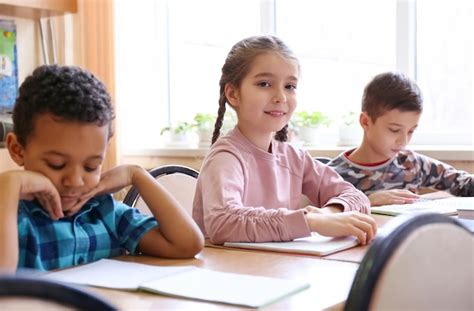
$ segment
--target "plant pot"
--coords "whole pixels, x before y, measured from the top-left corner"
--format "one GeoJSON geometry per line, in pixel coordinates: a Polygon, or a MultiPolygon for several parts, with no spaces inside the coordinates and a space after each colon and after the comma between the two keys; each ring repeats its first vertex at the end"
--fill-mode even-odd
{"type": "Polygon", "coordinates": [[[201,147],[208,147],[211,145],[212,135],[213,134],[211,129],[209,128],[201,128],[197,130],[198,140],[198,146],[201,147]]]}
{"type": "Polygon", "coordinates": [[[190,132],[178,132],[170,131],[167,135],[166,144],[167,146],[172,147],[186,147],[192,145],[192,137],[190,132]]]}
{"type": "Polygon", "coordinates": [[[318,144],[319,140],[319,128],[317,127],[302,127],[299,129],[299,133],[298,135],[300,140],[302,140],[306,146],[313,146],[318,144]]]}
{"type": "Polygon", "coordinates": [[[360,126],[356,125],[351,125],[341,124],[339,127],[339,136],[337,144],[339,146],[355,146],[359,145],[361,141],[362,133],[360,126]]]}

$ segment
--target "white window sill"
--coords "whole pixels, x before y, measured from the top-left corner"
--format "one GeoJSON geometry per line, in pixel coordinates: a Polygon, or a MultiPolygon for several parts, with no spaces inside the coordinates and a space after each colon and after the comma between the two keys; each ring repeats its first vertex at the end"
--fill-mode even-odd
{"type": "MultiPolygon", "coordinates": [[[[474,147],[462,145],[458,146],[421,145],[412,145],[409,149],[441,161],[474,161],[474,147]]],[[[202,158],[206,155],[208,148],[186,147],[168,147],[166,148],[147,149],[137,150],[128,150],[123,152],[123,155],[130,156],[139,156],[168,157],[185,158],[189,157],[202,158]]],[[[342,152],[351,148],[351,147],[332,146],[326,145],[328,146],[321,145],[323,146],[311,147],[303,147],[308,150],[312,156],[324,156],[333,158],[337,156],[342,152]]]]}

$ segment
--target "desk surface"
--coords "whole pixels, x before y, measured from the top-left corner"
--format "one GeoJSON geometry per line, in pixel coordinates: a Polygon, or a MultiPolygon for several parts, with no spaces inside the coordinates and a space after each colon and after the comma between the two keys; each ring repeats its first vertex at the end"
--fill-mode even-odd
{"type": "MultiPolygon", "coordinates": [[[[291,296],[271,305],[266,309],[292,310],[311,309],[317,310],[326,308],[339,309],[346,299],[359,264],[367,250],[369,246],[361,246],[324,257],[320,257],[308,255],[290,254],[252,250],[217,248],[205,247],[203,251],[193,259],[181,260],[173,260],[142,256],[125,256],[119,258],[122,260],[153,265],[168,266],[174,266],[191,265],[212,270],[299,280],[307,282],[311,285],[310,288],[291,296]]],[[[162,296],[145,292],[131,292],[97,288],[90,288],[95,292],[112,302],[120,309],[183,309],[202,310],[225,309],[242,309],[235,306],[162,296]]],[[[374,215],[379,227],[394,217],[374,215]]]]}
{"type": "MultiPolygon", "coordinates": [[[[328,260],[324,260],[314,256],[313,257],[276,253],[221,249],[206,247],[195,259],[181,260],[170,260],[145,256],[126,256],[119,258],[123,260],[153,265],[170,266],[192,265],[212,270],[273,277],[288,279],[300,280],[310,283],[310,288],[286,298],[267,307],[266,309],[299,310],[310,308],[316,310],[332,307],[344,302],[349,292],[354,277],[358,267],[356,263],[328,260]]],[[[120,309],[190,309],[194,310],[233,309],[242,309],[235,306],[162,296],[145,292],[131,292],[89,287],[96,293],[113,303],[120,309]]]]}

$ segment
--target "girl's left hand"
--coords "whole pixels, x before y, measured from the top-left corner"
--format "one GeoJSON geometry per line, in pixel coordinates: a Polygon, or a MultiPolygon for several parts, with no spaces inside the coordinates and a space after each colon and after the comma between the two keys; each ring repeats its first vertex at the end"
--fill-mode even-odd
{"type": "Polygon", "coordinates": [[[93,197],[104,194],[109,193],[113,193],[118,191],[125,187],[133,184],[133,175],[139,171],[144,171],[144,169],[138,166],[132,165],[122,165],[102,173],[99,183],[93,188],[88,192],[82,195],[79,201],[67,212],[67,216],[71,216],[81,209],[86,202],[93,197]]]}

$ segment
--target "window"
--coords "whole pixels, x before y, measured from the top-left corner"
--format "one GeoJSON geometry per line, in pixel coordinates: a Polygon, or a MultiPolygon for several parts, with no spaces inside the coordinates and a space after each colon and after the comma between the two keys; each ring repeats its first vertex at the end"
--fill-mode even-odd
{"type": "Polygon", "coordinates": [[[217,114],[220,71],[226,56],[232,45],[242,38],[263,33],[273,33],[282,38],[299,57],[302,68],[302,77],[298,92],[299,110],[320,110],[334,118],[333,128],[328,129],[323,144],[336,144],[336,126],[342,112],[350,110],[359,112],[363,88],[374,75],[384,71],[399,70],[416,79],[425,97],[425,110],[413,142],[417,144],[474,144],[472,99],[473,65],[472,50],[473,6],[469,0],[440,1],[366,0],[357,1],[345,0],[323,1],[299,0],[159,0],[129,1],[116,2],[117,40],[117,98],[119,129],[123,150],[160,148],[161,144],[160,128],[181,121],[190,121],[197,112],[217,114]]]}

